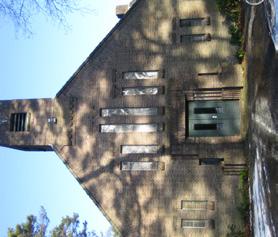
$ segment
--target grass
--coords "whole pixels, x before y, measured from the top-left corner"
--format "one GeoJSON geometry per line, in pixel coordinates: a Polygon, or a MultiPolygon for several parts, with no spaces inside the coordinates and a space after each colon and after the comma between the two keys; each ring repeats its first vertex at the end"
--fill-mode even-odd
{"type": "Polygon", "coordinates": [[[241,171],[239,179],[239,187],[240,201],[238,207],[237,205],[237,209],[242,220],[244,224],[244,229],[241,228],[233,224],[228,225],[228,232],[226,236],[227,237],[248,237],[250,236],[249,225],[249,210],[250,206],[249,197],[249,192],[248,175],[248,171],[247,169],[243,171],[241,171]]]}
{"type": "Polygon", "coordinates": [[[250,205],[249,198],[249,194],[248,175],[248,171],[246,170],[242,171],[241,170],[240,176],[239,189],[241,197],[241,199],[240,203],[238,207],[238,210],[241,216],[241,217],[245,223],[248,222],[249,218],[249,203],[250,205]]]}

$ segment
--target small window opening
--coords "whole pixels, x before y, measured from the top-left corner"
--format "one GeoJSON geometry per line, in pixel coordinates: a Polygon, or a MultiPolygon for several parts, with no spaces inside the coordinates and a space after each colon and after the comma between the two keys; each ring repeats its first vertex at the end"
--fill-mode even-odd
{"type": "Polygon", "coordinates": [[[194,220],[182,219],[182,220],[181,224],[182,228],[206,228],[206,224],[207,220],[194,220]]]}
{"type": "Polygon", "coordinates": [[[201,26],[210,25],[210,17],[201,17],[197,18],[192,18],[180,19],[180,27],[186,27],[201,26]]]}
{"type": "Polygon", "coordinates": [[[154,95],[163,94],[163,88],[161,87],[134,87],[132,88],[123,88],[122,91],[122,95],[124,96],[128,96],[145,95],[154,95]]]}
{"type": "Polygon", "coordinates": [[[205,72],[201,73],[198,73],[198,76],[217,76],[221,73],[217,72],[205,72]]]}
{"type": "Polygon", "coordinates": [[[199,161],[199,165],[217,165],[221,164],[222,161],[223,163],[224,159],[225,158],[200,158],[199,161]]]}
{"type": "Polygon", "coordinates": [[[211,123],[213,124],[194,124],[194,130],[217,130],[218,127],[216,123],[211,123]]]}
{"type": "Polygon", "coordinates": [[[123,79],[132,80],[141,80],[154,79],[158,79],[159,77],[159,71],[134,71],[132,72],[123,72],[123,79]]]}
{"type": "Polygon", "coordinates": [[[212,114],[217,113],[217,109],[214,107],[206,107],[204,108],[194,108],[194,114],[212,114]]]}
{"type": "Polygon", "coordinates": [[[180,41],[181,43],[190,42],[196,42],[207,41],[211,41],[211,35],[209,34],[191,34],[189,35],[181,35],[180,37],[180,41]]]}
{"type": "Polygon", "coordinates": [[[121,170],[124,171],[151,171],[164,170],[165,168],[165,164],[162,162],[154,162],[140,161],[136,162],[126,161],[122,161],[120,167],[121,170]]]}
{"type": "Polygon", "coordinates": [[[10,131],[18,132],[27,131],[29,130],[29,117],[27,113],[12,113],[10,119],[10,131]]]}

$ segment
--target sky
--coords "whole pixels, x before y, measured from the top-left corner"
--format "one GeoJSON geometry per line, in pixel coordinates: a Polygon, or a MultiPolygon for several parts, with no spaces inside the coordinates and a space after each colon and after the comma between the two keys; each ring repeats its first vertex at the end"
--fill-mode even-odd
{"type": "MultiPolygon", "coordinates": [[[[125,3],[125,0],[118,1],[110,0],[101,1],[97,0],[82,0],[92,10],[90,14],[82,14],[78,12],[68,15],[67,19],[69,28],[65,28],[42,16],[37,16],[32,19],[32,35],[25,35],[20,32],[16,32],[13,26],[8,20],[0,19],[0,96],[0,100],[31,98],[53,98],[60,89],[99,43],[118,21],[115,14],[115,5],[121,3],[125,3]]],[[[18,223],[24,222],[27,215],[31,214],[38,215],[41,206],[45,206],[50,222],[50,228],[58,224],[63,216],[78,212],[81,221],[87,220],[89,229],[106,232],[110,225],[90,199],[60,159],[52,152],[25,152],[0,147],[0,236],[6,236],[8,227],[13,227],[18,223]]]]}

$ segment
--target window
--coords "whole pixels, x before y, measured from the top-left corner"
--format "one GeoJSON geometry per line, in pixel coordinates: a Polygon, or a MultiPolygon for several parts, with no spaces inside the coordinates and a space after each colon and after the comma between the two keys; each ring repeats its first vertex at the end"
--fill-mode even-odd
{"type": "Polygon", "coordinates": [[[181,209],[186,210],[214,210],[214,202],[205,200],[182,200],[181,203],[181,209]]]}
{"type": "Polygon", "coordinates": [[[159,77],[159,72],[157,71],[140,71],[142,72],[136,71],[138,72],[124,72],[123,75],[123,79],[132,80],[136,80],[153,79],[158,79],[159,77]]]}
{"type": "Polygon", "coordinates": [[[208,100],[197,100],[188,102],[188,135],[194,137],[232,136],[240,133],[240,115],[239,100],[228,100],[224,101],[220,100],[216,100],[212,101],[208,100]]]}
{"type": "Polygon", "coordinates": [[[209,34],[191,34],[189,35],[181,35],[180,38],[180,42],[182,43],[184,43],[189,42],[187,43],[193,42],[210,41],[211,41],[211,35],[209,34]]]}
{"type": "Polygon", "coordinates": [[[164,170],[164,163],[162,162],[152,162],[142,161],[134,162],[124,161],[122,162],[121,163],[121,170],[126,171],[149,171],[164,170]]]}
{"type": "Polygon", "coordinates": [[[199,78],[200,77],[205,76],[219,76],[220,72],[204,72],[202,73],[198,73],[199,78]]]}
{"type": "Polygon", "coordinates": [[[27,113],[12,113],[10,119],[10,131],[17,132],[28,131],[29,129],[29,114],[27,113]]]}
{"type": "Polygon", "coordinates": [[[224,159],[225,158],[200,158],[199,161],[199,165],[217,165],[221,164],[222,161],[223,163],[224,159]]]}
{"type": "Polygon", "coordinates": [[[108,125],[100,125],[100,132],[103,133],[119,133],[138,132],[155,132],[162,131],[163,129],[163,124],[112,124],[108,125]]]}
{"type": "Polygon", "coordinates": [[[180,27],[186,27],[201,26],[210,25],[210,17],[203,17],[201,18],[191,18],[181,19],[180,22],[180,27]]]}
{"type": "Polygon", "coordinates": [[[124,154],[157,154],[161,149],[161,147],[157,145],[122,145],[121,148],[121,153],[124,154]]]}
{"type": "Polygon", "coordinates": [[[223,108],[221,107],[201,107],[197,108],[194,108],[194,113],[197,114],[212,114],[223,113],[223,108]]]}
{"type": "Polygon", "coordinates": [[[181,224],[182,228],[206,228],[207,226],[207,220],[196,220],[182,219],[181,224]]]}
{"type": "Polygon", "coordinates": [[[136,116],[152,116],[159,115],[159,108],[111,108],[109,109],[101,109],[101,115],[102,117],[121,116],[129,116],[127,115],[136,116]]]}
{"type": "Polygon", "coordinates": [[[198,124],[194,124],[194,129],[197,130],[216,130],[217,128],[217,124],[213,123],[214,124],[204,124],[196,123],[198,124]]]}
{"type": "Polygon", "coordinates": [[[162,94],[163,92],[163,88],[161,87],[135,87],[131,88],[123,88],[122,91],[122,95],[124,96],[128,96],[145,95],[155,95],[162,94]]]}

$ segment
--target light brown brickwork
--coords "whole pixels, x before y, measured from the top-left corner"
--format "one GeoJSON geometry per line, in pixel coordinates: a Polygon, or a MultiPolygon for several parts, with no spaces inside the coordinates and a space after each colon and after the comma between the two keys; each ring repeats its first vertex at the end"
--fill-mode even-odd
{"type": "Polygon", "coordinates": [[[238,91],[235,95],[238,100],[242,84],[242,72],[234,57],[235,49],[229,42],[230,37],[225,20],[219,13],[214,0],[139,0],[83,64],[53,100],[1,101],[1,109],[5,110],[6,116],[24,106],[24,110],[30,112],[33,119],[31,131],[23,134],[10,132],[2,125],[0,145],[14,147],[21,144],[30,147],[37,145],[44,147],[50,144],[72,172],[91,198],[124,236],[136,237],[147,236],[151,237],[208,236],[225,236],[229,224],[241,224],[237,215],[238,191],[238,176],[225,176],[221,166],[199,165],[199,158],[224,158],[224,164],[244,164],[243,141],[242,136],[194,138],[187,137],[187,113],[186,108],[189,91],[204,89],[221,90],[221,97],[216,98],[223,100],[232,87],[238,91]],[[158,116],[131,116],[101,117],[100,112],[101,108],[119,108],[122,107],[164,107],[165,113],[158,116]],[[164,124],[164,130],[156,132],[100,133],[99,124],[149,124],[152,123],[164,124]],[[155,171],[120,171],[120,161],[149,161],[162,162],[166,168],[155,171]],[[121,154],[121,145],[159,145],[164,147],[163,154],[121,154]],[[123,87],[138,87],[155,86],[163,87],[164,91],[158,95],[123,96],[121,92],[123,87]],[[181,210],[181,200],[206,200],[214,202],[215,206],[214,210],[203,210],[197,211],[181,210]],[[122,78],[124,71],[159,70],[160,78],[144,80],[126,80],[122,78]],[[207,229],[181,229],[181,219],[207,219],[211,223],[207,229]],[[190,27],[179,27],[179,19],[210,16],[210,25],[190,27]],[[208,32],[211,36],[211,41],[180,43],[180,36],[184,34],[202,34],[208,32]],[[57,124],[48,124],[46,119],[51,116],[57,117],[57,124]],[[197,74],[217,72],[219,75],[206,77],[197,74]]]}

